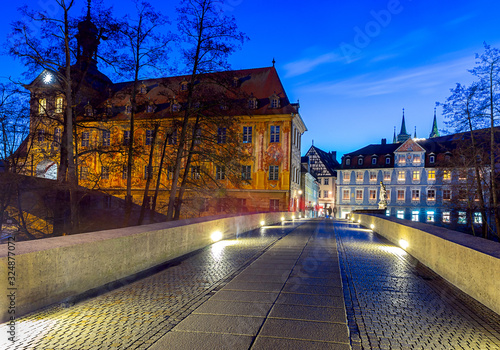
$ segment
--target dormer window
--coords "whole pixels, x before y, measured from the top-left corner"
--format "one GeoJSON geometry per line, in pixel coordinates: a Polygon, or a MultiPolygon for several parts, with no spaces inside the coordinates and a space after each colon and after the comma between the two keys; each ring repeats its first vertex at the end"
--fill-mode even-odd
{"type": "Polygon", "coordinates": [[[55,113],[63,113],[64,99],[62,96],[57,96],[55,100],[55,113]]]}
{"type": "Polygon", "coordinates": [[[390,164],[391,160],[390,156],[387,156],[385,159],[385,164],[388,165],[390,164]]]}
{"type": "Polygon", "coordinates": [[[372,157],[372,165],[376,165],[377,163],[377,157],[372,157]]]}
{"type": "Polygon", "coordinates": [[[258,107],[258,102],[256,98],[255,97],[251,97],[248,101],[248,108],[251,109],[257,109],[258,107]]]}
{"type": "Polygon", "coordinates": [[[107,102],[105,106],[105,115],[110,116],[112,113],[112,104],[109,102],[107,102]]]}
{"type": "Polygon", "coordinates": [[[148,104],[146,107],[146,112],[149,113],[153,113],[155,110],[155,106],[152,104],[148,104]]]}
{"type": "Polygon", "coordinates": [[[429,162],[431,163],[435,163],[435,156],[434,155],[430,155],[429,158],[429,162]]]}
{"type": "Polygon", "coordinates": [[[273,94],[270,98],[270,107],[273,108],[280,108],[280,97],[275,94],[273,94]]]}
{"type": "Polygon", "coordinates": [[[358,165],[363,165],[363,159],[364,158],[360,157],[358,159],[358,165]]]}
{"type": "Polygon", "coordinates": [[[176,100],[174,100],[171,107],[172,112],[179,112],[181,107],[179,103],[178,104],[176,100]]]}
{"type": "Polygon", "coordinates": [[[239,78],[235,77],[233,79],[232,86],[234,87],[238,87],[239,85],[239,78]]]}
{"type": "Polygon", "coordinates": [[[84,108],[84,115],[88,117],[94,116],[93,115],[93,109],[92,104],[91,106],[89,102],[88,102],[86,106],[84,108]]]}
{"type": "Polygon", "coordinates": [[[147,88],[145,84],[143,83],[142,82],[139,89],[139,93],[142,94],[146,94],[147,92],[147,88]]]}
{"type": "Polygon", "coordinates": [[[47,101],[45,98],[40,98],[38,101],[38,113],[41,115],[46,113],[47,101]]]}
{"type": "Polygon", "coordinates": [[[128,103],[125,107],[125,111],[128,115],[129,114],[132,112],[132,106],[129,104],[128,103]]]}
{"type": "Polygon", "coordinates": [[[351,159],[350,158],[346,158],[345,163],[346,165],[350,165],[351,163],[351,159]]]}
{"type": "Polygon", "coordinates": [[[183,91],[187,91],[188,89],[188,82],[185,80],[183,80],[180,85],[180,90],[183,91]]]}

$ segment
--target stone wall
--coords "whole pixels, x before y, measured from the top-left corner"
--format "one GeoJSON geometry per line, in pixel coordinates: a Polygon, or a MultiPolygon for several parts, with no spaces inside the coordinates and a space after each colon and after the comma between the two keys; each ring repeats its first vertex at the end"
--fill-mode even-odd
{"type": "Polygon", "coordinates": [[[0,258],[1,264],[0,279],[5,287],[0,302],[1,322],[9,321],[9,305],[15,305],[15,318],[43,307],[69,299],[105,285],[138,273],[212,244],[211,234],[219,230],[223,235],[223,239],[230,239],[241,233],[258,228],[262,220],[267,224],[279,223],[282,216],[289,220],[293,213],[285,213],[262,213],[228,217],[191,219],[74,235],[21,242],[17,242],[8,249],[8,244],[1,245],[0,258]],[[15,266],[15,289],[8,290],[8,251],[16,255],[10,258],[11,266],[15,266]],[[6,295],[12,292],[11,299],[6,295]]]}
{"type": "Polygon", "coordinates": [[[378,215],[370,215],[353,213],[352,218],[355,222],[359,222],[363,226],[370,228],[373,224],[373,230],[398,246],[406,246],[405,250],[418,260],[448,281],[469,295],[499,314],[500,314],[500,243],[494,242],[455,231],[427,224],[378,215]]]}

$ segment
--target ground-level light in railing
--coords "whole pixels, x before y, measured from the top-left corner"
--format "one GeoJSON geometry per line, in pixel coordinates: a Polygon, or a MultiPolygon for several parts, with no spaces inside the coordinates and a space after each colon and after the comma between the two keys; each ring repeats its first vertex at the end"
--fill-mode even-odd
{"type": "Polygon", "coordinates": [[[409,246],[409,243],[405,240],[404,239],[400,239],[399,241],[399,245],[402,246],[400,247],[406,250],[409,246]]]}
{"type": "Polygon", "coordinates": [[[216,231],[212,233],[211,237],[212,241],[216,242],[222,239],[223,235],[222,236],[222,232],[218,231],[216,231]]]}

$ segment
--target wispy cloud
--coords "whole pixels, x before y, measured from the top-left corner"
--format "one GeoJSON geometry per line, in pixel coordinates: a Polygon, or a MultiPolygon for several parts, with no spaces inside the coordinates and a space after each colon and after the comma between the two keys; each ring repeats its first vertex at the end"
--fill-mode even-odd
{"type": "Polygon", "coordinates": [[[327,53],[313,59],[304,59],[286,64],[284,67],[286,71],[286,77],[293,77],[308,73],[315,69],[317,67],[321,65],[338,61],[343,58],[334,53],[327,53]]]}
{"type": "Polygon", "coordinates": [[[340,96],[351,97],[355,98],[385,95],[403,91],[413,91],[419,94],[427,94],[431,93],[437,89],[441,89],[443,84],[448,84],[455,79],[457,83],[463,77],[467,75],[467,69],[470,69],[474,63],[472,56],[462,58],[430,65],[417,67],[395,71],[388,70],[359,75],[343,80],[339,80],[304,86],[301,88],[311,92],[315,91],[340,96]]]}

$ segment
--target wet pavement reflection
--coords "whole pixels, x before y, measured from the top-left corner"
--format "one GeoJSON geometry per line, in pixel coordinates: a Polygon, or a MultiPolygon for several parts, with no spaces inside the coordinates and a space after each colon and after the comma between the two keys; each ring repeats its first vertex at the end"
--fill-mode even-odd
{"type": "Polygon", "coordinates": [[[496,314],[445,281],[413,258],[404,251],[370,230],[344,221],[336,221],[334,225],[341,267],[347,316],[351,337],[351,345],[353,349],[500,349],[500,316],[496,314]]]}

